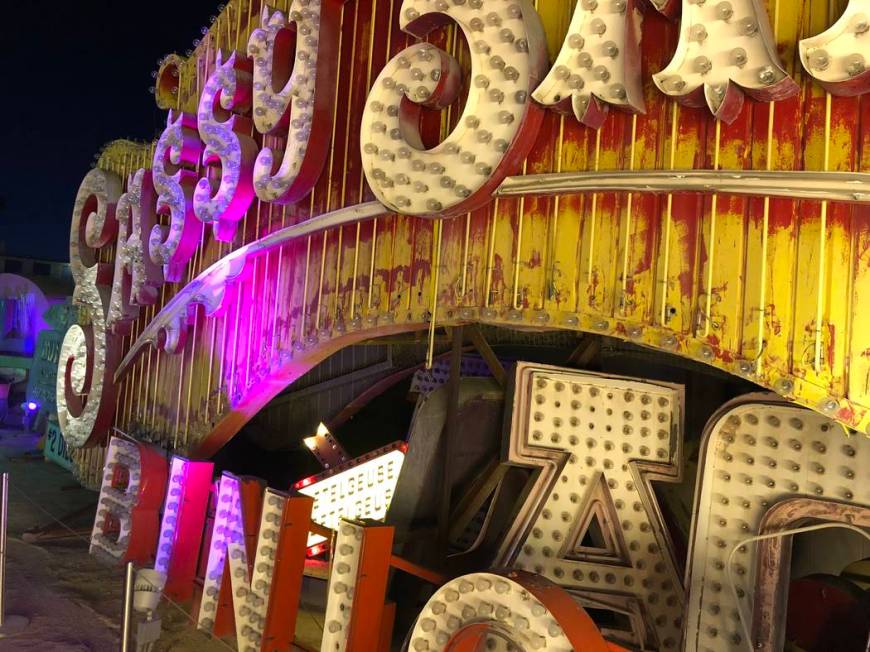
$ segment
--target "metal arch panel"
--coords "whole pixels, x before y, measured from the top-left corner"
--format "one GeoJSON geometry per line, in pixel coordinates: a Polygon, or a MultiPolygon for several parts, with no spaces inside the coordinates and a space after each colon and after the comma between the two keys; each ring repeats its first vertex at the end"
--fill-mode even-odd
{"type": "MultiPolygon", "coordinates": [[[[829,96],[801,69],[798,40],[824,32],[832,23],[830,0],[771,1],[776,40],[785,68],[801,88],[799,96],[771,104],[747,101],[732,124],[719,124],[704,112],[675,105],[645,78],[646,115],[610,114],[599,131],[590,130],[573,119],[547,112],[523,174],[612,174],[667,175],[716,171],[731,180],[728,186],[695,186],[696,192],[607,186],[558,197],[536,194],[499,198],[488,206],[446,222],[386,214],[303,233],[272,248],[244,249],[317,217],[371,202],[358,156],[359,118],[373,80],[407,42],[385,0],[361,0],[343,5],[340,37],[332,52],[339,72],[336,95],[348,109],[332,125],[332,149],[324,172],[308,199],[283,207],[253,201],[235,243],[221,244],[204,235],[181,283],[163,285],[157,306],[146,310],[132,328],[136,340],[162,310],[215,263],[241,250],[252,254],[229,293],[225,310],[206,317],[198,309],[183,314],[188,339],[177,355],[151,348],[133,362],[120,380],[116,426],[187,451],[213,452],[273,395],[329,353],[360,339],[440,325],[475,322],[525,328],[582,330],[618,337],[709,364],[747,378],[858,430],[870,429],[870,330],[861,303],[870,288],[870,208],[838,195],[772,192],[747,198],[729,175],[754,174],[789,180],[799,173],[839,183],[870,171],[870,99],[829,96]]],[[[175,110],[194,111],[219,49],[237,50],[260,21],[240,0],[231,0],[189,58],[179,60],[175,110]]],[[[671,59],[679,28],[654,12],[644,14],[641,60],[648,69],[660,69],[671,59]]],[[[118,141],[104,151],[97,164],[124,176],[151,163],[149,145],[118,141]]],[[[540,2],[538,9],[552,55],[558,50],[570,24],[571,3],[540,2]]],[[[434,138],[457,121],[460,111],[444,111],[425,120],[424,134],[434,138]]],[[[460,55],[464,44],[449,30],[432,33],[431,43],[460,55]]],[[[99,262],[112,262],[113,247],[105,247],[99,262]]],[[[76,453],[95,465],[99,456],[76,453]]]]}

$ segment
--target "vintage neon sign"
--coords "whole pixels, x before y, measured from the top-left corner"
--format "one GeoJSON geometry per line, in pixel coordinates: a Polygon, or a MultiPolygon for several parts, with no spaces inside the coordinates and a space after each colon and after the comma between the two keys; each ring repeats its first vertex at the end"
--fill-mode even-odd
{"type": "MultiPolygon", "coordinates": [[[[304,563],[310,498],[289,498],[268,488],[264,499],[261,481],[224,474],[220,480],[215,520],[210,539],[205,582],[198,609],[197,626],[224,636],[235,628],[240,650],[255,642],[286,647],[292,639],[296,605],[292,600],[288,605],[285,595],[297,595],[304,563]],[[273,601],[280,607],[281,618],[270,618],[272,592],[282,595],[273,601]],[[255,563],[250,564],[247,549],[252,536],[257,543],[255,563]],[[243,510],[240,497],[243,491],[246,499],[243,510]],[[230,578],[224,578],[224,567],[230,570],[230,578]],[[287,509],[294,502],[296,509],[287,509]]],[[[160,451],[140,443],[112,437],[109,447],[98,511],[91,541],[91,551],[121,561],[134,561],[142,565],[154,560],[154,568],[165,578],[164,592],[173,599],[187,601],[194,595],[194,583],[211,484],[213,464],[206,462],[194,462],[178,457],[171,458],[167,485],[167,464],[160,451]],[[158,510],[166,487],[166,495],[158,533],[158,510]]]]}
{"type": "MultiPolygon", "coordinates": [[[[445,52],[424,42],[412,46],[389,62],[369,92],[362,121],[361,158],[366,178],[380,201],[367,215],[395,212],[446,218],[486,203],[506,177],[516,171],[535,138],[542,105],[567,111],[567,96],[574,116],[590,126],[600,125],[606,104],[634,111],[643,108],[637,92],[639,15],[630,0],[580,1],[555,66],[547,75],[540,18],[526,0],[506,4],[489,0],[430,4],[406,0],[399,9],[401,25],[410,33],[420,37],[445,20],[455,19],[472,47],[472,85],[459,125],[440,145],[425,150],[414,122],[423,106],[439,108],[453,100],[459,84],[457,63],[445,52]]],[[[338,0],[293,3],[288,15],[265,9],[245,52],[221,53],[200,97],[197,116],[171,113],[155,151],[152,178],[157,197],[156,212],[170,215],[170,225],[155,224],[147,173],[133,173],[131,190],[141,187],[139,209],[133,201],[121,248],[122,261],[113,281],[116,297],[128,296],[123,284],[130,282],[135,301],[120,310],[120,326],[134,313],[133,306],[150,301],[161,281],[179,281],[205,224],[213,226],[217,240],[229,240],[255,195],[268,202],[293,202],[308,193],[319,175],[329,138],[320,129],[334,71],[326,54],[335,50],[338,0]],[[251,131],[288,134],[282,155],[266,146],[259,153],[251,131]],[[297,27],[295,54],[291,55],[289,21],[297,27]],[[147,254],[142,239],[149,227],[147,254]],[[191,168],[202,162],[200,178],[191,168]]],[[[735,119],[744,94],[773,102],[798,91],[778,60],[771,41],[769,19],[758,0],[738,0],[701,3],[685,0],[680,41],[672,63],[653,79],[665,94],[691,106],[707,104],[719,120],[735,119]]],[[[117,343],[106,329],[108,307],[100,289],[110,285],[111,270],[100,267],[86,274],[94,264],[93,250],[112,243],[117,229],[114,212],[122,182],[108,171],[87,175],[77,197],[71,237],[71,258],[77,286],[76,302],[85,308],[89,326],[71,328],[65,341],[57,387],[61,427],[72,448],[103,441],[109,427],[112,389],[106,381],[117,367],[117,343]]],[[[864,59],[870,55],[862,3],[852,1],[842,19],[826,33],[802,43],[803,61],[820,82],[854,95],[865,91],[864,59]]],[[[174,353],[182,348],[184,325],[176,322],[164,330],[159,345],[174,353]]],[[[223,289],[208,287],[195,296],[213,314],[224,297],[223,289]]],[[[675,1],[653,3],[659,12],[671,12],[675,1]]],[[[223,278],[239,273],[245,261],[238,260],[223,278]]]]}
{"type": "Polygon", "coordinates": [[[608,105],[636,112],[644,112],[644,105],[640,61],[640,28],[642,16],[634,0],[622,0],[600,7],[597,2],[587,1],[576,4],[567,35],[553,67],[532,95],[535,100],[560,112],[571,113],[582,123],[596,129],[602,125],[607,115],[608,105]]]}
{"type": "MultiPolygon", "coordinates": [[[[541,467],[515,525],[508,531],[499,562],[517,567],[507,572],[477,572],[443,583],[416,618],[409,640],[412,650],[450,650],[463,642],[487,647],[510,641],[529,649],[622,649],[601,637],[620,639],[618,631],[599,631],[579,603],[631,613],[632,599],[651,614],[648,629],[628,645],[675,649],[682,633],[682,588],[651,514],[654,501],[635,483],[646,483],[652,474],[673,478],[672,462],[679,453],[680,389],[527,364],[519,368],[509,460],[541,467]],[[604,544],[577,545],[590,514],[603,516],[604,544]],[[590,431],[619,423],[618,445],[570,434],[572,429],[590,431]],[[585,496],[560,489],[587,486],[585,496]],[[571,419],[584,411],[594,417],[571,419]]],[[[777,613],[770,608],[783,573],[766,557],[757,535],[809,518],[824,522],[867,523],[867,482],[859,472],[870,449],[860,439],[844,440],[831,420],[782,402],[759,403],[757,395],[724,407],[710,422],[704,440],[690,552],[685,648],[744,649],[751,630],[756,649],[775,649],[777,613]]],[[[263,488],[262,481],[224,474],[219,481],[203,594],[196,611],[198,626],[217,635],[235,634],[240,649],[281,649],[292,641],[314,500],[263,488]]],[[[392,554],[393,529],[381,523],[339,519],[329,581],[322,650],[379,649],[392,627],[389,605],[384,603],[390,569],[404,567],[392,554]]],[[[91,551],[147,563],[156,539],[157,508],[166,478],[166,463],[160,452],[142,443],[111,439],[91,551]]],[[[199,551],[204,510],[212,465],[173,458],[155,567],[171,577],[174,559],[199,551]]]]}
{"type": "MultiPolygon", "coordinates": [[[[305,495],[293,496],[266,487],[259,479],[223,473],[217,484],[214,520],[205,557],[205,577],[195,616],[197,627],[218,636],[235,635],[240,649],[287,649],[292,642],[311,527],[315,497],[305,495]]],[[[164,592],[174,600],[186,601],[196,596],[195,579],[212,483],[213,464],[174,456],[168,464],[161,451],[143,443],[112,436],[109,445],[97,513],[91,539],[91,552],[119,562],[133,561],[141,565],[151,563],[165,579],[164,592]]],[[[360,468],[339,467],[335,475],[320,482],[338,478],[338,485],[306,485],[320,497],[323,520],[338,527],[340,514],[334,519],[323,503],[324,496],[331,495],[340,484],[349,492],[343,506],[362,516],[385,515],[386,506],[372,511],[372,482],[382,482],[394,488],[405,449],[398,444],[365,457],[360,468]]],[[[368,562],[379,568],[380,600],[382,604],[390,561],[390,543],[368,562]]],[[[392,542],[392,528],[379,527],[381,533],[388,531],[392,542]]]]}
{"type": "Polygon", "coordinates": [[[91,537],[90,554],[101,554],[119,562],[133,561],[139,563],[145,563],[151,558],[158,533],[158,515],[166,484],[166,468],[164,458],[159,451],[145,444],[113,437],[108,448],[97,512],[91,537]]]}
{"type": "Polygon", "coordinates": [[[868,71],[868,32],[870,32],[870,4],[865,0],[850,0],[842,16],[825,32],[801,41],[799,47],[802,64],[807,70],[823,87],[834,95],[853,96],[865,93],[870,87],[870,71],[868,71]]]}
{"type": "MultiPolygon", "coordinates": [[[[396,443],[344,464],[322,474],[301,480],[294,485],[299,492],[314,498],[312,517],[314,522],[336,531],[341,518],[361,519],[366,518],[381,520],[385,518],[394,493],[405,456],[406,447],[405,443],[396,443]]],[[[307,546],[314,547],[326,540],[322,535],[310,534],[307,546]]]]}
{"type": "Polygon", "coordinates": [[[68,444],[74,448],[97,444],[105,438],[113,418],[115,388],[112,377],[120,355],[120,338],[110,333],[107,326],[109,287],[113,284],[110,265],[97,262],[97,250],[110,244],[117,231],[115,212],[121,192],[121,180],[117,175],[95,168],[85,176],[77,193],[71,222],[70,241],[70,267],[76,286],[72,302],[79,307],[81,324],[74,324],[67,330],[61,346],[56,387],[56,398],[59,425],[68,444]]]}

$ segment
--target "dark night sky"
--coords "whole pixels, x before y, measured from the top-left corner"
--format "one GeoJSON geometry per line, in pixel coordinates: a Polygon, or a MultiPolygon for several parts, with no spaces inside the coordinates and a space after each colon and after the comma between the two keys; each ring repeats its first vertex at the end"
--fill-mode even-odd
{"type": "Polygon", "coordinates": [[[67,261],[70,217],[76,190],[101,145],[116,138],[150,139],[165,125],[165,114],[157,108],[148,90],[153,82],[150,76],[160,57],[172,51],[184,53],[217,10],[218,0],[153,0],[134,2],[119,0],[75,0],[67,3],[56,0],[17,0],[4,4],[0,17],[0,52],[4,61],[0,155],[0,240],[7,254],[67,261]]]}

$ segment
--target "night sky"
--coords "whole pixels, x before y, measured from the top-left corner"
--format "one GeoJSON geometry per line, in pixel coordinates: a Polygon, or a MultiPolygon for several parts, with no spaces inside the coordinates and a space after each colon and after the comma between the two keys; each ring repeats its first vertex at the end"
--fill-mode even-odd
{"type": "Polygon", "coordinates": [[[0,51],[4,59],[0,156],[0,251],[10,255],[68,261],[69,222],[76,191],[100,147],[116,137],[150,141],[165,124],[165,113],[158,109],[149,90],[158,59],[170,52],[184,53],[217,12],[219,1],[189,0],[153,0],[134,2],[119,0],[76,0],[69,2],[38,0],[20,0],[4,3],[0,19],[0,51]]]}

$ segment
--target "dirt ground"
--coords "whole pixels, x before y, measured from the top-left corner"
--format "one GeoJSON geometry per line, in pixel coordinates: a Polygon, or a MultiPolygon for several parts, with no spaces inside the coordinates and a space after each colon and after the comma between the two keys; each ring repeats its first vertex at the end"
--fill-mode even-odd
{"type": "MultiPolygon", "coordinates": [[[[88,554],[88,536],[95,514],[97,494],[80,487],[68,471],[43,460],[36,435],[0,429],[0,472],[10,473],[6,616],[24,616],[29,622],[20,633],[0,634],[0,651],[79,652],[118,651],[122,607],[123,569],[106,565],[88,554]],[[52,524],[56,533],[65,536],[28,543],[21,537],[28,529],[52,524]],[[58,519],[75,533],[58,524],[58,519]]],[[[234,643],[215,640],[192,628],[188,615],[163,600],[160,610],[163,631],[160,641],[151,649],[155,652],[172,651],[223,652],[236,649],[234,643]]],[[[307,615],[300,613],[300,625],[304,624],[307,615]]]]}

